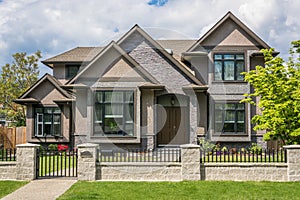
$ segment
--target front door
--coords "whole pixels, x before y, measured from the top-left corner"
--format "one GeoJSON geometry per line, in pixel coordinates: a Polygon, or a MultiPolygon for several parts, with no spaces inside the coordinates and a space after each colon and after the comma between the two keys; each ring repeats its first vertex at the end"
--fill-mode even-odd
{"type": "Polygon", "coordinates": [[[162,130],[158,130],[157,141],[158,145],[162,145],[173,144],[173,145],[184,144],[188,143],[188,108],[186,107],[161,107],[157,109],[157,120],[158,128],[162,130]]]}

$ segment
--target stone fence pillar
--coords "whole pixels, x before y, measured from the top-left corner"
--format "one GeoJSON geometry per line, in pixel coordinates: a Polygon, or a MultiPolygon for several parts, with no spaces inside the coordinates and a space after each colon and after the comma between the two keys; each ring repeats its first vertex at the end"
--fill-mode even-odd
{"type": "Polygon", "coordinates": [[[32,180],[36,179],[36,167],[37,153],[37,149],[38,149],[40,145],[27,143],[26,144],[22,144],[16,145],[17,149],[16,156],[17,165],[16,163],[16,179],[19,180],[32,180]]]}
{"type": "Polygon", "coordinates": [[[78,180],[86,180],[91,181],[96,180],[96,176],[97,160],[99,145],[95,144],[85,143],[87,144],[81,144],[77,146],[78,148],[78,180]]]}
{"type": "Polygon", "coordinates": [[[288,181],[300,181],[300,145],[291,145],[287,146],[284,146],[287,152],[287,156],[288,172],[288,181]]]}
{"type": "Polygon", "coordinates": [[[190,144],[180,145],[181,149],[181,153],[182,171],[182,180],[200,180],[200,146],[198,145],[190,144]]]}

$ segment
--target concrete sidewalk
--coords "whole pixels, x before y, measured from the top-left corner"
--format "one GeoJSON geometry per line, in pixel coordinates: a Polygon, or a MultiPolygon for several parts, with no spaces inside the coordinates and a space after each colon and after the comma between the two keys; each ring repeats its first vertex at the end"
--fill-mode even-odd
{"type": "Polygon", "coordinates": [[[31,182],[20,188],[14,192],[2,198],[2,200],[54,200],[57,198],[70,188],[77,180],[72,179],[60,178],[57,178],[53,179],[43,179],[31,181],[31,182]]]}

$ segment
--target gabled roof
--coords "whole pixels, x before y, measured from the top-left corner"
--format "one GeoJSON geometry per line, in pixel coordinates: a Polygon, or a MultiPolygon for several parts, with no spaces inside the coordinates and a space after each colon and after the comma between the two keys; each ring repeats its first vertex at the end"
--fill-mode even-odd
{"type": "Polygon", "coordinates": [[[263,47],[263,48],[268,49],[271,47],[266,43],[257,35],[242,22],[234,15],[230,12],[228,12],[225,16],[218,21],[211,29],[207,32],[195,43],[187,50],[187,52],[191,52],[192,51],[204,41],[215,31],[227,20],[229,19],[233,20],[236,24],[248,34],[263,47]]]}
{"type": "Polygon", "coordinates": [[[118,43],[116,44],[120,45],[132,34],[135,32],[137,32],[139,33],[152,45],[161,53],[170,61],[185,75],[190,79],[196,84],[199,85],[203,85],[192,73],[181,64],[171,55],[156,41],[142,29],[136,24],[133,28],[132,28],[116,42],[118,43]]]}
{"type": "Polygon", "coordinates": [[[127,61],[133,66],[134,66],[137,71],[143,75],[152,82],[154,83],[158,83],[158,81],[142,67],[129,55],[120,47],[113,41],[108,45],[99,53],[93,59],[85,68],[74,77],[65,84],[67,85],[74,84],[75,81],[83,74],[99,59],[106,53],[111,49],[113,48],[119,52],[121,57],[125,59],[127,61]]]}
{"type": "Polygon", "coordinates": [[[75,48],[70,50],[55,56],[50,58],[43,61],[41,62],[44,64],[50,67],[51,68],[54,66],[50,65],[54,63],[64,62],[77,63],[88,62],[92,60],[103,48],[104,47],[77,47],[75,48]]]}
{"type": "Polygon", "coordinates": [[[32,100],[32,98],[28,98],[27,96],[33,91],[42,83],[47,80],[67,99],[72,99],[72,97],[68,92],[61,88],[61,83],[54,78],[54,77],[47,73],[34,84],[24,93],[16,100],[16,102],[20,102],[26,100],[24,99],[32,100]]]}

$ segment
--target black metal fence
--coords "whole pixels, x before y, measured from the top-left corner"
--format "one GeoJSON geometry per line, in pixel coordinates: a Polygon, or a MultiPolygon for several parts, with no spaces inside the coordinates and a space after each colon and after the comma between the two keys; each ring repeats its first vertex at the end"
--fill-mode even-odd
{"type": "Polygon", "coordinates": [[[16,149],[7,149],[1,148],[0,151],[0,161],[16,161],[16,149]]]}
{"type": "Polygon", "coordinates": [[[42,149],[37,149],[37,163],[36,167],[37,169],[36,173],[37,177],[77,177],[77,150],[71,150],[73,151],[66,150],[60,151],[56,150],[42,149]]]}
{"type": "Polygon", "coordinates": [[[282,162],[286,162],[286,151],[283,149],[263,149],[249,150],[245,149],[241,149],[228,151],[226,150],[205,150],[201,149],[200,152],[200,162],[202,163],[213,162],[233,162],[252,163],[250,162],[257,163],[261,163],[282,162]]]}
{"type": "Polygon", "coordinates": [[[122,149],[106,150],[101,150],[99,160],[102,162],[181,162],[181,149],[179,148],[161,148],[157,149],[149,149],[145,150],[137,149],[125,149],[127,150],[122,149]]]}

